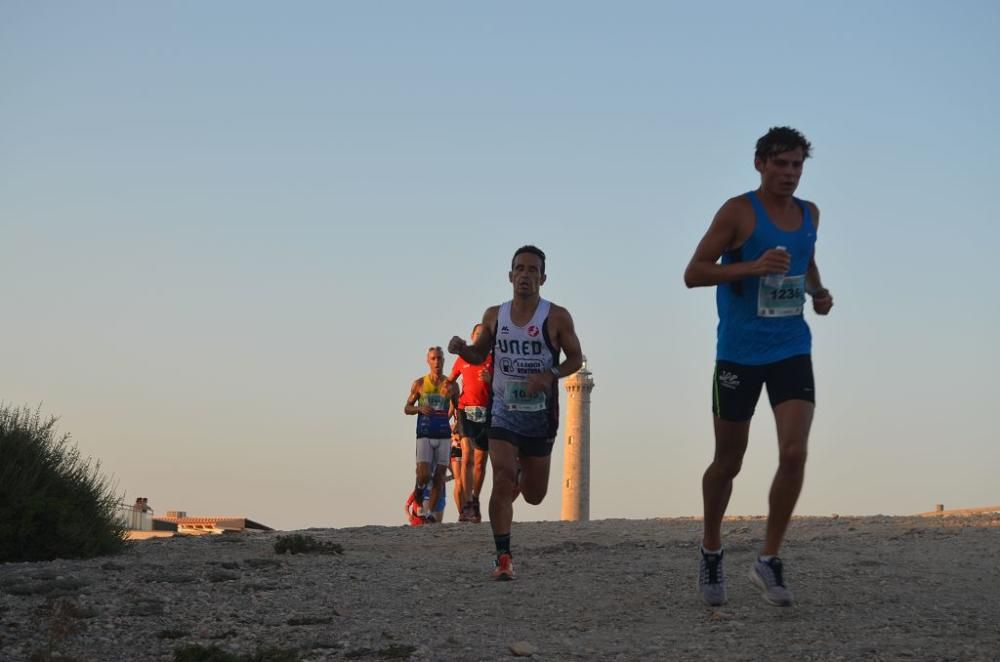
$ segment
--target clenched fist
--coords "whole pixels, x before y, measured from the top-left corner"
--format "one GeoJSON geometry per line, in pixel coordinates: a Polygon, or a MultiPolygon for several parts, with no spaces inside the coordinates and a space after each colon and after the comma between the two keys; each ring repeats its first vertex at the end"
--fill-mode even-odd
{"type": "Polygon", "coordinates": [[[468,345],[465,340],[458,336],[453,336],[448,345],[448,349],[449,353],[453,354],[460,355],[461,351],[468,345]]]}
{"type": "Polygon", "coordinates": [[[829,313],[833,305],[833,298],[831,293],[825,288],[821,288],[812,294],[814,312],[820,315],[825,315],[829,313]]]}

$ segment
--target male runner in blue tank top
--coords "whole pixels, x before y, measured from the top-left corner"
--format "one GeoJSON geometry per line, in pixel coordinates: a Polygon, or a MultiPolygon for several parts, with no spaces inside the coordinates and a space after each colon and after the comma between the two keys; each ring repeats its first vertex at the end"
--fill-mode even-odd
{"type": "Polygon", "coordinates": [[[540,504],[547,492],[551,454],[558,424],[558,379],[571,375],[582,367],[583,354],[568,310],[540,298],[540,286],[545,283],[545,254],[535,246],[523,246],[514,253],[509,279],[513,286],[513,300],[488,308],[484,313],[481,332],[471,346],[458,336],[451,338],[447,349],[471,364],[479,365],[493,352],[492,394],[487,433],[489,458],[493,471],[493,485],[489,510],[497,557],[491,579],[514,580],[510,540],[515,488],[518,484],[525,501],[533,505],[540,504]],[[560,352],[566,353],[565,361],[559,362],[560,352]],[[521,471],[519,484],[517,479],[518,459],[521,471]]]}
{"type": "Polygon", "coordinates": [[[803,316],[807,293],[817,314],[826,315],[834,304],[831,294],[822,284],[814,253],[819,217],[817,205],[793,197],[811,146],[802,134],[788,127],[773,128],[757,142],[754,164],[762,180],[757,190],[729,199],[717,213],[684,272],[687,287],[716,286],[718,315],[717,356],[713,385],[715,457],[703,476],[704,525],[698,586],[702,599],[709,605],[722,605],[727,599],[720,526],[747,446],[751,418],[764,383],[776,421],[780,463],[771,487],[765,543],[749,574],[769,604],[788,607],[792,601],[778,552],[803,483],[808,437],[814,410],[815,397],[811,358],[811,334],[803,316]]]}

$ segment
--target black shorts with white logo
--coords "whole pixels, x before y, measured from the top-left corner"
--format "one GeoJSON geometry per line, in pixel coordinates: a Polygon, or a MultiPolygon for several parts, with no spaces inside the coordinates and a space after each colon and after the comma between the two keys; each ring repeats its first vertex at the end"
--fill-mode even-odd
{"type": "Polygon", "coordinates": [[[788,400],[802,400],[815,403],[815,389],[811,355],[805,354],[762,365],[746,365],[720,360],[716,362],[712,390],[713,414],[724,420],[736,422],[749,421],[752,417],[763,386],[767,385],[768,396],[772,408],[788,400]]]}
{"type": "Polygon", "coordinates": [[[519,434],[504,428],[490,427],[488,431],[488,435],[489,439],[502,440],[510,443],[517,447],[519,456],[532,457],[547,457],[551,455],[554,443],[554,438],[533,437],[519,434]]]}

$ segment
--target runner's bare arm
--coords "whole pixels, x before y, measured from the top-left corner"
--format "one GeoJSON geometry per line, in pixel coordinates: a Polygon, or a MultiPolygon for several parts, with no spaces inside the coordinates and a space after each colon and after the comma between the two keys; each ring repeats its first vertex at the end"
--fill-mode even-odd
{"type": "Polygon", "coordinates": [[[447,387],[449,392],[449,419],[453,418],[457,423],[459,419],[458,413],[459,409],[459,399],[460,393],[457,385],[453,383],[449,383],[447,387]]]}
{"type": "Polygon", "coordinates": [[[697,247],[684,273],[684,280],[687,287],[713,286],[723,283],[741,280],[748,277],[788,271],[789,258],[787,253],[773,249],[766,251],[759,259],[752,262],[740,262],[724,265],[718,263],[723,254],[742,245],[752,232],[754,218],[752,206],[743,196],[729,199],[717,212],[709,228],[697,247]]]}
{"type": "MultiPolygon", "coordinates": [[[[815,260],[815,250],[806,271],[806,292],[811,295],[815,312],[820,315],[825,315],[829,313],[833,305],[833,298],[831,293],[823,286],[821,276],[815,260]]],[[[820,212],[817,206],[813,203],[807,202],[810,207],[812,215],[814,227],[818,228],[820,212]]]]}
{"type": "Polygon", "coordinates": [[[565,360],[557,366],[560,378],[566,377],[575,373],[582,367],[583,357],[581,345],[575,330],[574,322],[569,312],[564,308],[556,306],[554,309],[557,326],[553,339],[556,344],[566,355],[565,360]]]}
{"type": "MultiPolygon", "coordinates": [[[[560,378],[566,377],[576,372],[582,367],[583,355],[579,339],[576,334],[572,317],[566,309],[559,306],[553,305],[549,315],[549,329],[553,343],[566,354],[566,359],[554,367],[558,372],[560,378]]],[[[547,371],[541,373],[533,374],[528,378],[527,393],[532,394],[548,391],[557,378],[553,372],[547,371]]]]}
{"type": "Polygon", "coordinates": [[[445,378],[446,383],[451,384],[456,384],[458,379],[461,374],[461,367],[458,361],[456,361],[453,366],[451,373],[447,376],[445,378]]]}
{"type": "Polygon", "coordinates": [[[419,378],[413,382],[408,398],[404,407],[404,413],[407,415],[426,414],[430,413],[430,408],[426,406],[417,406],[416,404],[419,399],[419,390],[422,382],[422,378],[419,378]]]}
{"type": "Polygon", "coordinates": [[[481,364],[488,356],[492,348],[494,340],[493,336],[497,321],[499,306],[492,306],[485,311],[483,318],[481,331],[475,343],[470,346],[460,337],[454,336],[448,344],[448,351],[453,354],[457,354],[467,362],[473,365],[481,364]]]}

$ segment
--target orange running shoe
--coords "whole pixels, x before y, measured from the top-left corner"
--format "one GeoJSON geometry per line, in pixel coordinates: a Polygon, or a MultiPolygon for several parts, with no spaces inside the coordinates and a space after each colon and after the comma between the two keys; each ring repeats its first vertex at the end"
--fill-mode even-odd
{"type": "Polygon", "coordinates": [[[497,581],[510,581],[515,579],[512,556],[506,553],[500,555],[495,562],[495,567],[490,576],[491,579],[497,581]]]}
{"type": "Polygon", "coordinates": [[[413,494],[411,493],[408,498],[404,507],[404,510],[411,526],[419,526],[424,524],[423,518],[419,512],[419,507],[415,505],[415,500],[413,494]]]}

